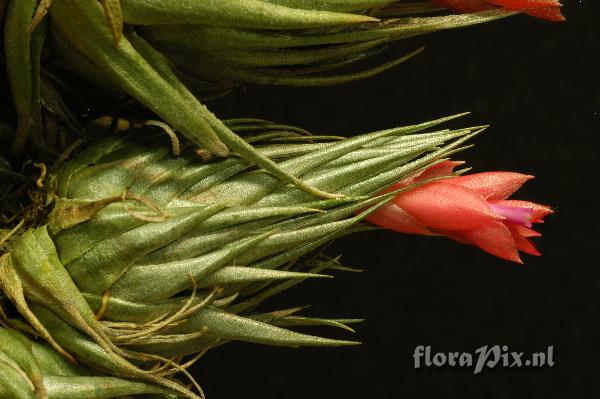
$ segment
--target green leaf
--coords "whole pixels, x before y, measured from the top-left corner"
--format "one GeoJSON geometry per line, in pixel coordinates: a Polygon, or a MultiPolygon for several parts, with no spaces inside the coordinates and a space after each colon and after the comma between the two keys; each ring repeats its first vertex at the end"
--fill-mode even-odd
{"type": "Polygon", "coordinates": [[[230,284],[280,280],[316,278],[331,278],[331,276],[320,274],[295,272],[276,270],[272,270],[260,269],[252,267],[226,266],[215,272],[204,279],[199,281],[198,288],[216,286],[225,287],[230,284]]]}
{"type": "Polygon", "coordinates": [[[355,11],[367,9],[375,7],[379,7],[396,2],[398,0],[263,0],[269,3],[281,5],[289,7],[315,10],[340,11],[355,11]]]}
{"type": "MultiPolygon", "coordinates": [[[[95,329],[95,318],[93,313],[69,274],[60,262],[53,243],[45,227],[27,230],[15,243],[11,253],[6,255],[13,261],[3,263],[2,279],[6,279],[13,273],[18,277],[18,281],[9,282],[5,280],[4,285],[10,284],[14,290],[16,284],[22,284],[25,295],[29,301],[42,304],[53,309],[70,323],[88,334],[99,342],[105,342],[95,329]]],[[[11,299],[21,312],[26,311],[27,304],[19,303],[19,296],[12,294],[11,299]]],[[[30,316],[27,321],[35,322],[30,316]]],[[[40,333],[45,333],[41,329],[40,333]]]]}
{"type": "Polygon", "coordinates": [[[171,328],[170,333],[182,333],[190,331],[198,331],[205,325],[208,329],[207,336],[211,338],[218,338],[225,341],[230,341],[234,340],[271,345],[296,347],[305,346],[334,346],[355,345],[359,342],[329,339],[298,333],[248,318],[235,315],[208,306],[193,316],[183,326],[171,328]]]}
{"type": "Polygon", "coordinates": [[[170,398],[183,397],[172,390],[166,389],[156,385],[143,382],[112,377],[90,376],[69,377],[49,376],[44,377],[44,385],[48,393],[48,399],[107,399],[129,395],[158,395],[170,398]]]}
{"type": "Polygon", "coordinates": [[[35,394],[33,388],[27,378],[17,370],[4,362],[0,359],[0,393],[1,397],[16,399],[38,399],[35,394]]]}
{"type": "Polygon", "coordinates": [[[128,23],[139,25],[164,24],[201,24],[223,26],[233,26],[263,29],[289,29],[310,28],[375,21],[378,19],[367,16],[334,12],[306,10],[275,5],[265,1],[253,0],[232,0],[204,1],[200,2],[193,0],[125,0],[123,4],[123,10],[124,20],[128,23]]]}
{"type": "Polygon", "coordinates": [[[363,25],[351,26],[335,29],[325,29],[303,30],[279,32],[273,31],[212,26],[204,24],[192,25],[183,25],[177,24],[148,26],[142,29],[143,35],[151,42],[159,45],[163,48],[180,48],[197,51],[199,57],[203,52],[211,51],[215,52],[231,49],[246,51],[253,49],[274,50],[301,47],[324,46],[373,41],[377,40],[394,41],[418,35],[430,33],[441,30],[452,29],[494,21],[514,14],[509,12],[493,10],[479,13],[459,14],[442,16],[418,18],[401,18],[363,25]]]}
{"type": "MultiPolygon", "coordinates": [[[[183,387],[178,383],[140,369],[121,357],[114,354],[109,354],[100,346],[59,318],[53,312],[42,306],[34,305],[32,308],[36,315],[48,329],[52,335],[69,352],[74,354],[79,361],[108,373],[125,377],[141,380],[160,385],[179,393],[182,397],[193,399],[199,399],[199,397],[183,387]]],[[[67,389],[63,385],[62,389],[67,389]]]]}
{"type": "Polygon", "coordinates": [[[114,297],[132,301],[141,301],[150,303],[167,299],[192,286],[193,281],[199,281],[232,262],[269,237],[273,232],[263,234],[233,242],[216,251],[200,257],[179,261],[175,261],[164,264],[133,266],[119,278],[111,289],[111,293],[114,297]]]}
{"type": "Polygon", "coordinates": [[[346,324],[358,323],[363,321],[363,319],[332,319],[298,316],[286,316],[275,320],[274,319],[273,324],[282,327],[313,326],[324,326],[335,327],[352,332],[356,332],[346,324]]]}
{"type": "Polygon", "coordinates": [[[123,28],[123,17],[121,7],[121,0],[101,0],[101,2],[105,15],[107,22],[113,36],[114,41],[114,45],[117,46],[122,38],[123,28]]]}
{"type": "Polygon", "coordinates": [[[178,216],[173,217],[163,222],[149,222],[122,234],[103,241],[80,257],[65,265],[67,269],[80,289],[90,293],[101,294],[123,276],[130,266],[147,254],[168,244],[226,206],[226,204],[217,204],[204,207],[199,206],[188,209],[182,209],[178,216]]]}
{"type": "Polygon", "coordinates": [[[170,124],[203,148],[218,155],[226,155],[228,150],[198,111],[199,103],[194,106],[184,97],[144,58],[140,55],[129,41],[124,36],[115,47],[112,33],[106,25],[101,7],[95,0],[83,0],[74,2],[67,0],[55,0],[49,12],[54,32],[58,39],[71,46],[113,82],[162,117],[170,124]]]}
{"type": "MultiPolygon", "coordinates": [[[[32,129],[39,129],[41,121],[39,98],[39,74],[41,50],[45,37],[45,26],[38,26],[32,35],[29,29],[37,4],[37,0],[24,0],[9,2],[4,29],[4,44],[5,66],[13,101],[18,118],[16,134],[11,149],[11,156],[20,156],[24,151],[32,129]]],[[[34,134],[40,133],[34,130],[34,134]]]]}
{"type": "MultiPolygon", "coordinates": [[[[46,392],[43,386],[43,380],[42,371],[37,362],[33,354],[31,346],[27,339],[14,332],[8,330],[4,328],[0,328],[0,354],[3,354],[6,360],[10,359],[17,366],[26,374],[27,378],[32,384],[37,396],[44,397],[46,392]]],[[[0,356],[0,363],[4,362],[0,356]]]]}

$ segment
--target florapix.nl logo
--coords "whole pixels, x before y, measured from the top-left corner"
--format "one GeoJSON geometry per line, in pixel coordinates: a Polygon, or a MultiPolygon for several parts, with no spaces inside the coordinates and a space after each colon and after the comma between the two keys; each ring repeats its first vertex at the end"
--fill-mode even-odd
{"type": "Polygon", "coordinates": [[[537,352],[526,354],[525,352],[513,351],[506,345],[483,346],[476,349],[472,352],[433,352],[431,346],[420,345],[415,348],[413,356],[415,369],[437,367],[449,367],[472,368],[475,375],[482,372],[485,368],[492,369],[496,367],[519,368],[531,368],[554,367],[555,363],[554,356],[554,346],[548,346],[545,351],[537,352]]]}

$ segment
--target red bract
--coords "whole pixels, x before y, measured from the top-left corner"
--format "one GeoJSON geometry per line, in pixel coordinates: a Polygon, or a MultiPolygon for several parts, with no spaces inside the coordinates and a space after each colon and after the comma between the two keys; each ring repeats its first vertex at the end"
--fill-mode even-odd
{"type": "Polygon", "coordinates": [[[554,0],[429,0],[434,4],[458,12],[467,13],[483,11],[493,9],[499,7],[508,11],[520,11],[538,18],[553,21],[564,21],[565,19],[561,12],[561,2],[554,0]]]}
{"type": "MultiPolygon", "coordinates": [[[[405,233],[427,235],[441,235],[463,243],[474,245],[491,254],[501,258],[520,263],[519,251],[534,255],[541,255],[529,239],[541,235],[531,229],[533,223],[542,223],[544,217],[553,212],[550,207],[531,202],[507,199],[533,176],[516,173],[499,171],[455,176],[424,184],[400,193],[390,202],[365,219],[387,229],[405,233]]],[[[433,178],[451,175],[453,168],[463,162],[445,161],[428,168],[414,177],[404,180],[389,188],[388,192],[433,178]]]]}

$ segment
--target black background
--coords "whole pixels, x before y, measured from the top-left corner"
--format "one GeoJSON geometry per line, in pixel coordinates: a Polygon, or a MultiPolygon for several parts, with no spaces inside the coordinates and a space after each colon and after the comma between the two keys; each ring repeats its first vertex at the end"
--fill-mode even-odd
{"type": "Polygon", "coordinates": [[[425,44],[426,51],[411,61],[377,77],[343,86],[323,88],[282,88],[251,86],[210,104],[220,117],[259,117],[302,126],[314,132],[349,135],[417,122],[467,110],[473,113],[453,125],[492,124],[491,128],[473,141],[477,147],[458,155],[477,171],[514,170],[537,176],[516,197],[553,205],[557,211],[540,229],[545,236],[536,240],[543,257],[524,256],[525,265],[512,264],[446,239],[410,236],[384,231],[363,233],[340,240],[329,251],[332,256],[342,252],[344,264],[366,269],[362,274],[337,273],[335,280],[308,282],[265,304],[263,309],[312,304],[306,315],[367,318],[354,335],[336,331],[315,331],[334,337],[363,340],[362,346],[330,349],[296,349],[261,347],[236,342],[208,353],[194,371],[210,398],[400,398],[476,397],[499,398],[600,398],[599,276],[596,254],[599,239],[598,190],[600,115],[599,6],[595,0],[565,1],[566,24],[553,24],[521,15],[488,25],[441,33],[403,43],[387,52],[380,60],[425,44]],[[554,344],[556,365],[551,369],[494,369],[475,376],[471,369],[447,368],[414,369],[412,355],[416,345],[432,345],[435,352],[473,351],[480,346],[499,344],[530,353],[554,344]]]}

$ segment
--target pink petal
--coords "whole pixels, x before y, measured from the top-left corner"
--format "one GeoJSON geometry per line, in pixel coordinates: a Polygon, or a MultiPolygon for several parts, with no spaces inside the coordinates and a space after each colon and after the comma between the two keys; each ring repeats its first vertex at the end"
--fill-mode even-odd
{"type": "Polygon", "coordinates": [[[559,7],[561,6],[559,2],[554,0],[484,0],[488,3],[510,10],[523,10],[537,8],[559,7]]]}
{"type": "Polygon", "coordinates": [[[420,223],[433,229],[458,230],[471,229],[495,219],[502,219],[491,211],[486,201],[474,192],[461,186],[439,182],[432,182],[401,193],[392,201],[414,217],[420,223]]]}
{"type": "Polygon", "coordinates": [[[553,7],[551,8],[550,7],[546,8],[532,9],[524,12],[527,14],[544,20],[555,22],[562,22],[566,21],[566,20],[559,7],[553,7]]]}
{"type": "Polygon", "coordinates": [[[430,167],[419,172],[402,180],[391,187],[386,192],[392,191],[401,188],[405,187],[414,183],[438,177],[448,176],[452,175],[454,168],[461,165],[465,163],[464,161],[455,161],[447,160],[430,166],[430,167]]]}
{"type": "Polygon", "coordinates": [[[443,183],[459,185],[467,188],[475,192],[488,201],[493,201],[506,199],[515,192],[527,181],[533,178],[533,176],[510,172],[504,172],[498,171],[496,172],[487,172],[464,175],[446,179],[443,183]]]}
{"type": "Polygon", "coordinates": [[[551,207],[544,205],[538,204],[533,202],[518,200],[503,200],[497,202],[497,204],[516,207],[528,208],[532,209],[532,213],[531,220],[534,223],[541,223],[543,218],[549,215],[554,213],[551,207]]]}
{"type": "Polygon", "coordinates": [[[471,244],[467,239],[462,236],[462,232],[460,231],[448,230],[435,230],[435,232],[440,234],[450,239],[460,243],[462,244],[471,245],[471,244]]]}
{"type": "Polygon", "coordinates": [[[388,203],[364,219],[374,224],[387,229],[403,233],[426,235],[435,235],[426,227],[418,222],[408,213],[393,203],[388,203]]]}
{"type": "Polygon", "coordinates": [[[524,236],[520,230],[516,228],[520,226],[514,226],[508,226],[509,230],[510,230],[517,247],[521,251],[531,255],[537,256],[541,256],[541,254],[529,239],[525,236],[524,236]]]}
{"type": "Polygon", "coordinates": [[[565,19],[561,12],[562,5],[558,1],[552,0],[486,0],[488,3],[505,8],[507,10],[522,11],[529,15],[542,19],[550,21],[559,22],[565,21],[565,19]]]}
{"type": "Polygon", "coordinates": [[[501,222],[497,221],[490,221],[490,222],[475,229],[460,232],[463,238],[470,243],[491,254],[500,258],[519,263],[523,263],[519,256],[517,245],[509,228],[501,222]]]}
{"type": "Polygon", "coordinates": [[[432,4],[450,9],[457,12],[466,13],[470,13],[494,9],[494,6],[501,7],[507,10],[522,11],[532,16],[545,20],[559,22],[566,21],[560,10],[561,5],[558,1],[550,0],[430,0],[432,4]]]}
{"type": "Polygon", "coordinates": [[[528,238],[535,237],[541,237],[541,234],[538,232],[529,228],[522,226],[518,226],[510,225],[509,228],[513,231],[524,237],[528,238]]]}
{"type": "Polygon", "coordinates": [[[448,160],[435,164],[424,170],[412,178],[412,182],[417,182],[435,178],[439,177],[448,176],[452,175],[454,168],[461,165],[465,163],[464,161],[455,161],[448,160]]]}

